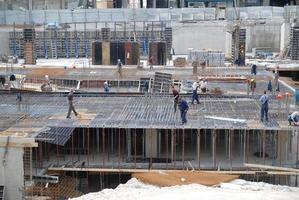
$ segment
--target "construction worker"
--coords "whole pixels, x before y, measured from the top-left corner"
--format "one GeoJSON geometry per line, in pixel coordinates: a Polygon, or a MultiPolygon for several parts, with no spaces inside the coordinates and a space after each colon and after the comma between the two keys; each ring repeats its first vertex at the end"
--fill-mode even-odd
{"type": "Polygon", "coordinates": [[[277,67],[274,72],[274,89],[275,91],[279,91],[279,75],[277,67]]]}
{"type": "Polygon", "coordinates": [[[202,93],[206,93],[207,91],[207,81],[208,80],[204,79],[199,83],[200,87],[202,93]]]}
{"type": "Polygon", "coordinates": [[[255,79],[252,78],[250,81],[250,89],[252,93],[253,96],[254,94],[254,92],[256,88],[256,83],[255,79]]]}
{"type": "Polygon", "coordinates": [[[192,102],[191,102],[193,105],[195,99],[199,105],[200,103],[198,97],[197,91],[199,86],[198,82],[195,81],[192,86],[192,92],[193,90],[192,95],[192,102]]]}
{"type": "Polygon", "coordinates": [[[18,104],[18,111],[21,111],[21,106],[22,98],[21,93],[17,93],[16,100],[18,104]]]}
{"type": "Polygon", "coordinates": [[[171,87],[174,98],[174,113],[176,113],[177,108],[179,101],[179,97],[180,97],[179,93],[175,88],[173,84],[171,87]]]}
{"type": "Polygon", "coordinates": [[[288,116],[288,119],[289,125],[292,125],[293,122],[293,125],[299,125],[299,113],[296,111],[292,113],[288,116]]]}
{"type": "Polygon", "coordinates": [[[67,97],[69,105],[68,113],[66,118],[71,118],[70,115],[72,110],[74,112],[75,116],[78,116],[78,114],[75,109],[73,104],[73,100],[74,94],[73,95],[74,90],[72,89],[71,89],[67,97]]]}
{"type": "Polygon", "coordinates": [[[268,121],[268,114],[269,102],[269,98],[266,93],[266,91],[264,91],[264,94],[260,97],[259,101],[260,99],[261,105],[261,119],[262,123],[265,115],[266,121],[268,121]]]}
{"type": "Polygon", "coordinates": [[[270,79],[267,86],[267,91],[271,92],[272,94],[272,83],[270,79]]]}
{"type": "Polygon", "coordinates": [[[144,92],[147,94],[149,91],[149,81],[147,80],[145,80],[144,85],[144,92]]]}
{"type": "Polygon", "coordinates": [[[104,89],[105,93],[109,93],[109,86],[107,81],[105,81],[104,84],[104,89]]]}
{"type": "Polygon", "coordinates": [[[122,71],[122,65],[123,65],[120,59],[119,58],[117,62],[118,72],[121,77],[122,73],[121,74],[122,71]]]}
{"type": "Polygon", "coordinates": [[[251,67],[251,74],[256,75],[257,73],[257,67],[254,63],[251,67]]]}
{"type": "Polygon", "coordinates": [[[181,114],[182,125],[186,123],[187,123],[187,117],[186,119],[187,112],[189,108],[188,104],[185,100],[180,97],[179,98],[179,107],[181,114]]]}
{"type": "Polygon", "coordinates": [[[150,71],[154,70],[153,69],[153,56],[150,56],[149,60],[148,61],[148,62],[150,66],[150,71]]]}

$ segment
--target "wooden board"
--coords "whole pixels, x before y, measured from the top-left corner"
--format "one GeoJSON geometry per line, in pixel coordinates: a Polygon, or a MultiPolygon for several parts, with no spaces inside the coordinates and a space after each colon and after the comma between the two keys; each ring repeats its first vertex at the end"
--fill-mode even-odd
{"type": "Polygon", "coordinates": [[[132,63],[132,43],[130,42],[125,42],[125,65],[131,65],[132,63]]]}
{"type": "Polygon", "coordinates": [[[105,65],[110,65],[110,43],[108,42],[102,42],[102,57],[103,61],[102,64],[105,65]]]}
{"type": "Polygon", "coordinates": [[[179,185],[193,184],[194,183],[209,186],[217,185],[224,182],[229,182],[233,180],[237,179],[240,177],[238,175],[234,175],[218,174],[217,172],[213,173],[195,172],[147,172],[145,173],[134,173],[132,176],[145,183],[156,185],[161,187],[165,187],[179,185]]]}
{"type": "Polygon", "coordinates": [[[96,42],[98,41],[92,43],[92,64],[95,65],[101,65],[102,63],[103,58],[102,57],[102,43],[100,42],[96,42]]]}

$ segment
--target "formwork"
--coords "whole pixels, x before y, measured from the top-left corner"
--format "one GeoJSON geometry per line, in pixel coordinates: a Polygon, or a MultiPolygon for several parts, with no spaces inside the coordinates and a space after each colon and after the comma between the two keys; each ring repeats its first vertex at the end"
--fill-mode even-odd
{"type": "MultiPolygon", "coordinates": [[[[92,42],[96,41],[107,42],[113,42],[117,41],[122,42],[135,42],[137,41],[141,43],[140,49],[145,55],[148,50],[148,41],[151,39],[158,41],[163,41],[167,40],[168,44],[171,44],[171,35],[163,22],[149,22],[137,21],[135,22],[114,22],[80,23],[66,24],[66,27],[70,25],[70,28],[48,30],[45,26],[35,31],[34,46],[37,58],[67,58],[90,57],[92,50],[92,42]]],[[[9,46],[11,55],[14,55],[20,58],[24,58],[24,32],[14,28],[14,31],[9,33],[9,46]]]]}

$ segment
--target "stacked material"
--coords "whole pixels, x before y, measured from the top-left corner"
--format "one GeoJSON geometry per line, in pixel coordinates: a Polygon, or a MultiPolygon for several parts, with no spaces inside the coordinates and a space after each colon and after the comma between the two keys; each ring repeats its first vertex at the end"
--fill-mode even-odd
{"type": "Polygon", "coordinates": [[[95,65],[101,65],[103,60],[102,53],[103,52],[102,49],[102,43],[100,42],[93,42],[92,45],[92,64],[95,65]]]}
{"type": "Polygon", "coordinates": [[[209,67],[217,67],[224,66],[225,56],[225,55],[223,52],[219,51],[214,51],[196,50],[191,50],[189,54],[189,61],[194,62],[192,61],[197,61],[201,62],[205,61],[209,67]]]}
{"type": "Polygon", "coordinates": [[[179,57],[175,59],[174,62],[174,66],[177,67],[184,67],[186,64],[186,58],[182,57],[179,57]]]}
{"type": "Polygon", "coordinates": [[[29,42],[25,42],[24,45],[24,58],[25,62],[23,63],[28,64],[36,64],[36,60],[34,54],[34,45],[32,41],[27,41],[29,42]]]}
{"type": "Polygon", "coordinates": [[[107,8],[113,8],[113,0],[96,0],[96,8],[102,9],[107,8]]]}
{"type": "Polygon", "coordinates": [[[120,42],[116,41],[110,42],[99,42],[97,41],[92,43],[92,64],[95,65],[115,65],[117,64],[117,60],[120,59],[123,64],[128,65],[138,65],[140,57],[140,44],[137,42],[120,42]]]}
{"type": "Polygon", "coordinates": [[[170,27],[165,27],[165,36],[167,51],[166,49],[168,59],[171,59],[172,55],[171,53],[172,43],[172,36],[173,38],[172,28],[170,27]]]}
{"type": "Polygon", "coordinates": [[[102,42],[102,62],[103,60],[102,64],[105,65],[109,65],[110,63],[110,43],[108,42],[102,42]]]}
{"type": "Polygon", "coordinates": [[[153,65],[166,65],[166,43],[164,42],[150,42],[149,47],[149,58],[152,58],[153,65]]]}
{"type": "Polygon", "coordinates": [[[110,32],[110,28],[103,28],[101,29],[102,39],[104,41],[109,41],[110,39],[110,34],[111,36],[110,32]]]}

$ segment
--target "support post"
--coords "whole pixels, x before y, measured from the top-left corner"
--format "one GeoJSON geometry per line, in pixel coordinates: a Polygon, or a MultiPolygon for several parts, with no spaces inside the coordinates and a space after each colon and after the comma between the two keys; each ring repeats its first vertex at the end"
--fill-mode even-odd
{"type": "Polygon", "coordinates": [[[198,166],[198,170],[200,170],[200,129],[198,129],[197,132],[197,154],[198,166]]]}

